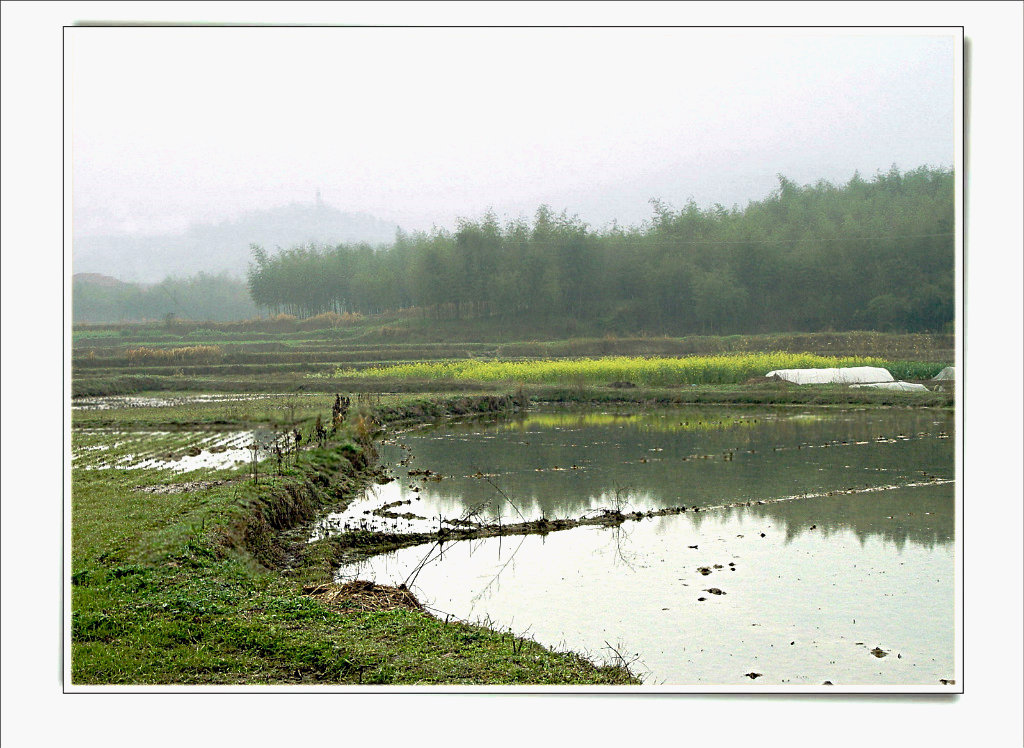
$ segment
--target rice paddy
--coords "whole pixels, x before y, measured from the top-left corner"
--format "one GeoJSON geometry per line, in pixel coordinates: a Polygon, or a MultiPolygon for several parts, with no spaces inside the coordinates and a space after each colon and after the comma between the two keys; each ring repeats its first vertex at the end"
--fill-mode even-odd
{"type": "MultiPolygon", "coordinates": [[[[76,430],[73,435],[72,467],[76,470],[133,470],[142,469],[165,470],[181,473],[205,469],[226,469],[249,462],[252,456],[248,447],[256,437],[255,432],[243,431],[216,433],[197,431],[122,431],[103,429],[76,430]]],[[[267,456],[264,451],[256,453],[259,459],[267,456]]]]}
{"type": "MultiPolygon", "coordinates": [[[[189,339],[152,326],[92,337],[76,335],[73,355],[72,466],[72,678],[75,683],[637,683],[633,675],[567,654],[498,632],[402,611],[377,612],[372,631],[353,609],[331,613],[299,593],[303,584],[328,582],[345,550],[326,543],[306,543],[315,512],[341,511],[370,474],[360,470],[357,418],[373,416],[394,435],[453,415],[492,424],[496,436],[534,445],[537,429],[565,435],[581,428],[628,428],[640,438],[726,439],[732,447],[746,443],[775,405],[831,408],[852,405],[950,406],[953,395],[870,392],[832,386],[804,388],[760,379],[773,368],[882,365],[898,379],[925,379],[950,363],[948,340],[813,336],[746,339],[610,339],[464,343],[458,339],[377,342],[360,338],[344,327],[325,335],[216,331],[219,335],[189,339]],[[336,392],[351,399],[350,420],[323,445],[315,436],[317,419],[328,425],[336,392]],[[254,455],[249,445],[300,429],[305,447],[280,460],[265,446],[254,455]],[[685,416],[655,419],[650,408],[689,405],[685,416]],[[278,626],[283,609],[299,611],[286,629],[278,626]],[[513,409],[520,417],[493,420],[494,413],[513,409]],[[529,661],[509,661],[510,654],[531,650],[529,661]],[[719,410],[722,402],[762,409],[719,410]]],[[[537,482],[554,476],[584,484],[613,463],[551,453],[523,474],[537,482]]],[[[645,450],[621,461],[623,486],[666,465],[665,453],[645,450]]],[[[746,453],[708,449],[679,459],[711,471],[746,465],[746,453]]],[[[459,474],[482,491],[493,490],[484,477],[501,471],[487,458],[459,474]]],[[[382,507],[380,517],[360,509],[357,531],[393,515],[415,513],[416,507],[382,507]]],[[[356,531],[352,542],[385,542],[356,531]]],[[[469,457],[480,444],[457,441],[469,457]]],[[[448,475],[430,489],[459,483],[448,475]]],[[[715,494],[717,480],[698,481],[715,494]]],[[[601,488],[594,496],[616,499],[601,488]]]]}

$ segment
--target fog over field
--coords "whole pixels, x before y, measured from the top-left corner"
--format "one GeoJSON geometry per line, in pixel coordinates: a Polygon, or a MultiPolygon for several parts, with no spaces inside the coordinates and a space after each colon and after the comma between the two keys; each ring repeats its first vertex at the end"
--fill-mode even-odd
{"type": "Polygon", "coordinates": [[[679,208],[692,198],[701,206],[745,204],[774,190],[779,173],[801,185],[823,179],[843,184],[858,170],[865,178],[890,168],[952,167],[954,159],[955,72],[960,35],[947,30],[707,29],[87,28],[69,34],[75,270],[156,281],[168,273],[245,271],[249,241],[286,247],[302,242],[389,241],[395,230],[455,229],[458,218],[477,219],[490,208],[503,220],[532,216],[541,203],[576,215],[595,228],[639,224],[651,217],[651,197],[679,208]],[[304,220],[302,210],[315,212],[319,199],[332,216],[330,221],[304,220]]]}
{"type": "Polygon", "coordinates": [[[365,242],[377,245],[392,242],[399,226],[363,213],[347,213],[317,201],[299,202],[275,208],[249,211],[236,218],[213,223],[193,223],[185,231],[159,234],[130,233],[96,236],[82,236],[75,238],[74,273],[97,273],[115,276],[124,281],[157,282],[168,276],[186,276],[197,272],[222,273],[241,278],[249,260],[249,246],[255,243],[272,249],[311,243],[333,244],[365,242]]]}

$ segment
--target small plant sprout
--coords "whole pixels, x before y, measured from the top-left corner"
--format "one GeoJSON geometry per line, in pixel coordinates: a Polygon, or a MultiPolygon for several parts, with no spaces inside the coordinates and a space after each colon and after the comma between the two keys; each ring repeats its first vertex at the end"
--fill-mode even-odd
{"type": "Polygon", "coordinates": [[[320,447],[323,447],[327,438],[327,432],[323,424],[322,417],[318,414],[316,420],[314,430],[315,437],[320,447]]]}
{"type": "Polygon", "coordinates": [[[251,442],[247,445],[251,458],[251,470],[253,478],[253,483],[258,485],[258,457],[260,446],[254,435],[251,442]]]}
{"type": "Polygon", "coordinates": [[[332,433],[336,434],[343,424],[347,415],[351,402],[347,396],[343,397],[339,394],[336,394],[335,402],[332,408],[332,433]]]}
{"type": "Polygon", "coordinates": [[[284,449],[282,446],[282,442],[287,440],[287,433],[275,438],[272,447],[273,453],[276,459],[277,469],[278,476],[282,475],[283,465],[284,449]]]}
{"type": "Polygon", "coordinates": [[[630,674],[634,675],[631,669],[639,660],[639,653],[635,653],[629,657],[624,653],[625,647],[621,642],[614,646],[605,641],[606,648],[611,652],[610,663],[613,667],[620,668],[630,674]]]}

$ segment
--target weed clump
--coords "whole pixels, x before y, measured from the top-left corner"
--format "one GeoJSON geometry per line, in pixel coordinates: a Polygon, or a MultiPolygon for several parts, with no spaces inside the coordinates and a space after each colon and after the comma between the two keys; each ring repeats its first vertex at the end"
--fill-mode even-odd
{"type": "Polygon", "coordinates": [[[188,363],[207,364],[217,363],[223,359],[224,351],[220,346],[199,345],[193,346],[167,348],[141,347],[128,349],[125,354],[129,365],[146,364],[184,364],[188,363]]]}

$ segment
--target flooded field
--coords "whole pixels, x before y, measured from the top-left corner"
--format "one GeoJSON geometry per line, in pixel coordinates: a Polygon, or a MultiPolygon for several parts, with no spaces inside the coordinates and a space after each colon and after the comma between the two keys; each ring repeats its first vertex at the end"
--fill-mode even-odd
{"type": "Polygon", "coordinates": [[[513,418],[452,424],[399,434],[381,451],[397,480],[373,489],[344,514],[325,518],[316,535],[356,526],[409,530],[436,528],[439,523],[514,521],[536,518],[574,518],[604,510],[641,511],[686,506],[683,514],[628,521],[618,528],[585,527],[553,533],[409,548],[337,571],[339,580],[362,578],[390,584],[407,583],[436,614],[475,620],[610,661],[622,656],[653,685],[939,685],[954,680],[954,449],[952,413],[934,410],[673,409],[645,413],[540,411],[513,418]]]}
{"type": "Polygon", "coordinates": [[[542,410],[511,417],[432,426],[396,435],[380,447],[382,461],[398,480],[374,487],[344,513],[326,518],[317,532],[374,521],[378,529],[417,530],[437,528],[438,522],[470,518],[486,522],[573,518],[610,508],[632,513],[680,506],[702,508],[841,491],[861,491],[953,479],[953,415],[941,411],[880,409],[806,412],[800,409],[704,409],[678,408],[642,412],[542,410]]]}
{"type": "MultiPolygon", "coordinates": [[[[115,469],[124,470],[147,469],[167,469],[177,472],[189,472],[197,470],[230,468],[252,461],[253,455],[249,448],[253,441],[267,438],[256,430],[221,432],[181,430],[168,431],[92,429],[80,429],[73,434],[72,457],[72,469],[95,470],[115,469]]],[[[266,450],[259,450],[256,456],[259,461],[267,456],[266,450]]]]}
{"type": "Polygon", "coordinates": [[[190,394],[186,395],[148,396],[120,396],[84,397],[73,400],[71,409],[80,410],[114,410],[124,408],[157,407],[168,407],[198,403],[244,402],[270,398],[275,396],[267,394],[190,394]]]}

